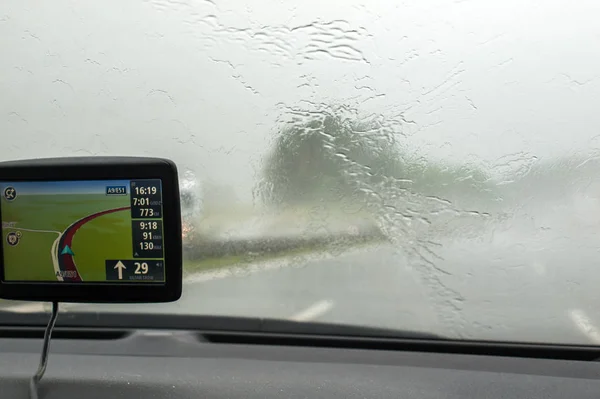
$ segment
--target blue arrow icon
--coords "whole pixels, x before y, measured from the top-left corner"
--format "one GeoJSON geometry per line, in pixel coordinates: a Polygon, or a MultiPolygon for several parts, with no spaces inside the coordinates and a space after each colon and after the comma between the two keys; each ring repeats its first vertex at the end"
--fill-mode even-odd
{"type": "Polygon", "coordinates": [[[61,255],[69,255],[73,256],[75,255],[71,249],[68,245],[65,245],[65,246],[61,252],[61,255]]]}

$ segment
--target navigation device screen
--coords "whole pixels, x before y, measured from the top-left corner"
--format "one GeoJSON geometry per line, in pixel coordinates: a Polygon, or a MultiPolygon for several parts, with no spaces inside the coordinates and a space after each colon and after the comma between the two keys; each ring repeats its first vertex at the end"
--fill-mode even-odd
{"type": "Polygon", "coordinates": [[[88,283],[165,283],[163,236],[163,214],[161,180],[157,179],[142,180],[72,181],[16,182],[0,182],[0,216],[2,223],[2,249],[4,261],[4,281],[88,283]]]}

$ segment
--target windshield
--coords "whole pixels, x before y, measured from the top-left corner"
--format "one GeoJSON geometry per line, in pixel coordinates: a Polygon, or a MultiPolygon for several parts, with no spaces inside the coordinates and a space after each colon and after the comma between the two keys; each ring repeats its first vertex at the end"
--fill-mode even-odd
{"type": "MultiPolygon", "coordinates": [[[[600,119],[597,101],[600,91],[600,26],[596,21],[600,8],[598,1],[428,1],[402,2],[353,0],[337,1],[127,1],[77,2],[58,0],[50,2],[3,2],[0,8],[0,160],[56,156],[123,155],[158,156],[173,159],[180,169],[184,223],[184,295],[177,303],[154,305],[65,305],[65,311],[151,313],[256,317],[421,331],[450,338],[588,344],[600,344],[600,315],[597,265],[600,260],[600,119]]],[[[38,312],[41,304],[2,302],[3,311],[38,312]]]]}

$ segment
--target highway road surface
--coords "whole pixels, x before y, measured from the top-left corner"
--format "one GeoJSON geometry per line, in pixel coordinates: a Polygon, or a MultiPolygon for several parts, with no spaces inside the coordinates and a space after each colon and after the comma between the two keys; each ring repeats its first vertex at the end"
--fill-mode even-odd
{"type": "Polygon", "coordinates": [[[396,245],[388,244],[353,250],[339,255],[314,256],[300,260],[278,260],[256,265],[244,271],[221,271],[186,277],[183,296],[178,302],[166,304],[122,305],[71,305],[67,310],[150,312],[188,314],[251,316],[362,325],[429,332],[452,338],[519,341],[600,344],[600,300],[598,259],[600,254],[595,243],[597,234],[578,244],[579,259],[573,259],[570,239],[566,244],[554,239],[555,247],[544,246],[539,236],[521,243],[497,233],[477,240],[453,241],[436,248],[438,259],[435,268],[410,261],[396,245]]]}
{"type": "MultiPolygon", "coordinates": [[[[270,261],[239,269],[231,269],[185,276],[184,293],[178,302],[167,304],[119,305],[66,305],[64,310],[114,311],[214,315],[227,315],[291,319],[301,321],[317,321],[421,331],[452,338],[590,344],[600,344],[600,229],[593,225],[581,225],[542,223],[538,220],[532,226],[528,220],[517,226],[513,221],[503,229],[497,226],[474,238],[451,238],[435,241],[429,246],[431,264],[407,256],[409,244],[400,241],[349,250],[345,252],[306,256],[302,258],[270,261]]],[[[39,304],[14,305],[13,311],[40,311],[39,304]]]]}

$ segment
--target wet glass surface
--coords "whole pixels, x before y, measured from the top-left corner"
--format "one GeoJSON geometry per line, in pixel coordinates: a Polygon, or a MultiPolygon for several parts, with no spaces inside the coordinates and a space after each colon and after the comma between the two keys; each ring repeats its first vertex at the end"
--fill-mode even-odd
{"type": "MultiPolygon", "coordinates": [[[[600,344],[600,320],[597,265],[600,257],[600,120],[596,99],[600,92],[600,26],[596,21],[600,6],[596,1],[441,1],[400,2],[355,0],[330,2],[202,1],[108,1],[88,3],[61,0],[43,3],[10,1],[0,4],[0,159],[88,155],[145,155],[172,158],[181,170],[186,264],[184,298],[174,304],[125,306],[122,311],[251,316],[320,321],[426,331],[457,338],[600,344]]],[[[40,311],[42,304],[6,304],[3,308],[17,312],[40,311]]],[[[107,307],[72,304],[66,310],[106,311],[107,307]]]]}

